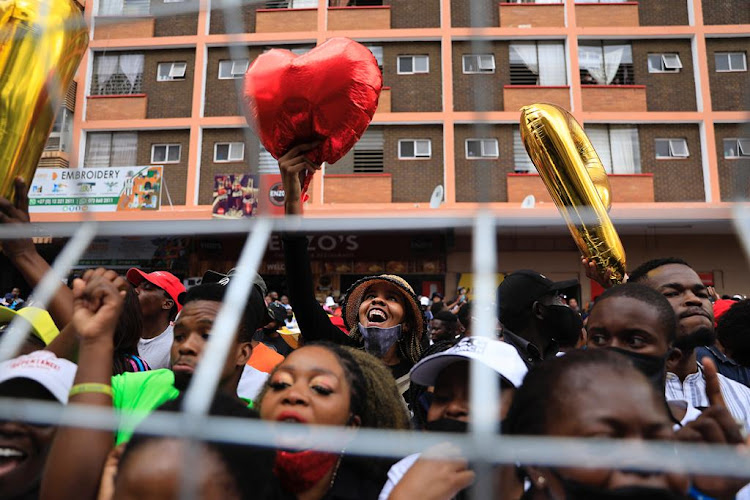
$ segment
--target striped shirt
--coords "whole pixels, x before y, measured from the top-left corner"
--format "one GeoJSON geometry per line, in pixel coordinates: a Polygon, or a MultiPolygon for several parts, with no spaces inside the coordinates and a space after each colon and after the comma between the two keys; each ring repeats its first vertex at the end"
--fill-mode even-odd
{"type": "MultiPolygon", "coordinates": [[[[701,364],[698,364],[698,372],[688,375],[682,383],[675,374],[668,372],[665,389],[666,400],[684,400],[701,410],[710,407],[706,391],[706,384],[701,364]]],[[[729,412],[735,419],[744,423],[746,429],[750,430],[750,388],[741,384],[722,375],[718,374],[722,394],[729,412]]]]}

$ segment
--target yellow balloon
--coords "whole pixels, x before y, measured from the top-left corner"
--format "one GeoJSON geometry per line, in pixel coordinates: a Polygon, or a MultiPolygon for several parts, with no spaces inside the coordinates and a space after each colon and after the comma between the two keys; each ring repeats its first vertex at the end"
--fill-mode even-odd
{"type": "Polygon", "coordinates": [[[60,105],[88,44],[88,31],[80,9],[74,0],[0,0],[0,195],[12,200],[15,177],[21,176],[30,184],[60,105]]]}
{"type": "Polygon", "coordinates": [[[594,262],[600,272],[610,271],[612,283],[622,283],[625,277],[626,261],[624,249],[617,233],[608,215],[611,202],[611,192],[606,172],[597,154],[581,126],[569,112],[555,105],[539,103],[523,107],[521,111],[520,131],[523,143],[529,155],[566,223],[579,249],[584,257],[594,262]]]}

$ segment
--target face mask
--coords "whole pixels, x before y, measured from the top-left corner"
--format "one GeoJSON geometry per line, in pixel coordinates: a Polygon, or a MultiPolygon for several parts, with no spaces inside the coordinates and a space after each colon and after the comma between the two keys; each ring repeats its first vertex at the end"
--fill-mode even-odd
{"type": "Polygon", "coordinates": [[[359,330],[364,339],[364,343],[365,351],[381,359],[395,343],[400,339],[402,332],[402,328],[400,324],[390,328],[368,327],[364,327],[360,322],[359,330]]]}
{"type": "Polygon", "coordinates": [[[581,316],[569,307],[561,305],[542,305],[543,321],[543,331],[547,333],[553,338],[562,346],[574,346],[578,341],[580,337],[583,324],[581,316]]]}
{"type": "Polygon", "coordinates": [[[568,479],[556,474],[561,481],[565,494],[565,500],[631,500],[688,500],[688,496],[668,490],[649,487],[633,486],[608,490],[588,485],[568,479]]]}
{"type": "Polygon", "coordinates": [[[278,479],[283,489],[288,492],[295,494],[307,491],[317,484],[337,463],[339,455],[311,450],[298,452],[277,451],[273,472],[278,479]]]}
{"type": "Polygon", "coordinates": [[[444,418],[433,421],[428,421],[425,425],[425,430],[435,432],[462,433],[468,432],[468,422],[461,421],[447,418],[444,418]]]}
{"type": "Polygon", "coordinates": [[[610,347],[609,350],[616,352],[627,357],[637,369],[645,375],[661,395],[664,391],[665,379],[665,370],[666,362],[669,352],[664,357],[641,354],[618,348],[610,347]]]}

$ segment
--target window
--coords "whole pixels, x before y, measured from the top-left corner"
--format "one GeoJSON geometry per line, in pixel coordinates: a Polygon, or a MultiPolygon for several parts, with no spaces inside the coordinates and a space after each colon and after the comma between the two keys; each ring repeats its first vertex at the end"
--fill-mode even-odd
{"type": "Polygon", "coordinates": [[[384,137],[382,129],[368,129],[354,146],[353,153],[353,173],[360,173],[383,172],[384,168],[384,137]]]}
{"type": "Polygon", "coordinates": [[[655,139],[655,148],[656,158],[684,158],[689,157],[689,153],[686,139],[682,138],[678,138],[676,139],[655,139]]]}
{"type": "Polygon", "coordinates": [[[151,151],[151,164],[175,163],[179,163],[181,156],[181,144],[153,144],[151,151]]]}
{"type": "Polygon", "coordinates": [[[517,173],[529,173],[535,171],[535,167],[529,156],[521,139],[520,130],[518,126],[514,126],[513,133],[514,131],[513,142],[513,150],[514,172],[517,173]]]}
{"type": "Polygon", "coordinates": [[[622,3],[627,2],[632,0],[575,0],[575,3],[622,3]]]}
{"type": "Polygon", "coordinates": [[[184,80],[186,71],[186,62],[167,62],[163,63],[159,63],[157,67],[157,81],[163,81],[184,80]]]}
{"type": "Polygon", "coordinates": [[[99,54],[95,55],[93,72],[91,84],[91,95],[125,95],[142,93],[144,54],[122,53],[120,54],[99,54]]]}
{"type": "Polygon", "coordinates": [[[428,139],[403,139],[398,141],[399,155],[399,159],[425,159],[431,157],[431,141],[428,139]]]}
{"type": "Polygon", "coordinates": [[[242,78],[248,69],[249,63],[249,59],[241,59],[237,60],[219,60],[219,70],[218,79],[231,79],[242,78]]]}
{"type": "Polygon", "coordinates": [[[626,125],[591,125],[585,127],[585,131],[607,172],[611,174],[632,174],[641,172],[640,146],[637,127],[626,125]]]}
{"type": "Polygon", "coordinates": [[[52,130],[45,145],[45,151],[68,151],[68,146],[72,139],[72,131],[73,113],[65,107],[63,105],[56,115],[52,130]]]}
{"type": "Polygon", "coordinates": [[[634,77],[631,45],[613,41],[600,42],[580,41],[579,46],[579,54],[580,77],[582,85],[633,85],[634,77]]]}
{"type": "Polygon", "coordinates": [[[289,8],[293,9],[300,8],[317,8],[318,4],[318,0],[272,0],[266,2],[265,8],[289,8]]]}
{"type": "Polygon", "coordinates": [[[498,158],[499,156],[497,139],[467,139],[465,143],[466,157],[467,159],[488,158],[498,158]]]}
{"type": "Polygon", "coordinates": [[[555,86],[567,84],[565,51],[563,42],[522,42],[520,43],[510,43],[509,48],[510,78],[511,85],[528,85],[555,86]]]}
{"type": "Polygon", "coordinates": [[[526,3],[531,4],[535,3],[538,4],[550,4],[563,3],[563,0],[507,0],[507,3],[511,3],[522,4],[526,3]]]}
{"type": "Polygon", "coordinates": [[[495,73],[495,59],[493,54],[485,55],[467,54],[462,56],[463,68],[463,74],[488,73],[495,73]]]}
{"type": "Polygon", "coordinates": [[[375,58],[377,62],[379,69],[383,72],[383,47],[381,46],[365,45],[371,51],[375,58]]]}
{"type": "Polygon", "coordinates": [[[267,151],[263,145],[259,141],[259,152],[258,161],[259,165],[258,172],[261,174],[279,174],[279,168],[277,160],[267,151]]]}
{"type": "Polygon", "coordinates": [[[715,54],[716,72],[742,72],[747,71],[746,56],[745,52],[717,52],[715,54]]]}
{"type": "Polygon", "coordinates": [[[682,64],[678,54],[648,54],[648,69],[649,73],[673,73],[678,72],[682,68],[682,64]]]}
{"type": "Polygon", "coordinates": [[[232,142],[230,143],[215,143],[214,150],[214,162],[218,163],[229,162],[239,162],[244,160],[244,154],[245,146],[243,142],[232,142]]]}
{"type": "Polygon", "coordinates": [[[750,139],[746,138],[732,138],[728,139],[724,139],[724,158],[731,159],[745,157],[750,157],[750,139]]]}
{"type": "Polygon", "coordinates": [[[101,16],[148,16],[150,13],[150,0],[100,0],[98,15],[101,16]]]}
{"type": "Polygon", "coordinates": [[[84,167],[101,167],[132,166],[136,166],[137,137],[137,133],[133,132],[93,132],[87,134],[86,149],[84,160],[84,167]]]}
{"type": "Polygon", "coordinates": [[[429,73],[429,56],[425,55],[403,55],[397,57],[397,74],[406,74],[429,73]]]}

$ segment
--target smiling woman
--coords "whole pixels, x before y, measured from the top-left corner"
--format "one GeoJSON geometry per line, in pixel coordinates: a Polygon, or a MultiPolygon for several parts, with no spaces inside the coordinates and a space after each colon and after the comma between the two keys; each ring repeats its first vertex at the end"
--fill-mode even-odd
{"type": "MultiPolygon", "coordinates": [[[[259,397],[261,419],[273,421],[318,425],[336,425],[354,428],[363,427],[390,429],[407,429],[409,419],[399,394],[393,384],[388,382],[388,371],[377,358],[361,351],[329,343],[320,343],[306,346],[294,351],[271,373],[266,386],[259,397]]],[[[391,462],[357,457],[344,457],[344,454],[319,452],[313,450],[297,451],[279,450],[277,454],[274,471],[285,491],[307,499],[336,498],[376,498],[380,488],[385,481],[391,462]]]]}

